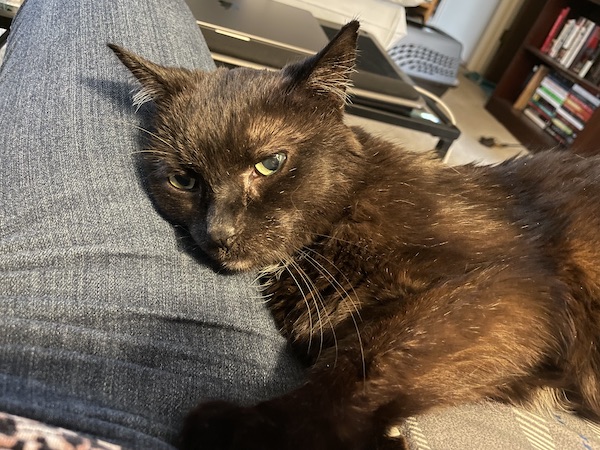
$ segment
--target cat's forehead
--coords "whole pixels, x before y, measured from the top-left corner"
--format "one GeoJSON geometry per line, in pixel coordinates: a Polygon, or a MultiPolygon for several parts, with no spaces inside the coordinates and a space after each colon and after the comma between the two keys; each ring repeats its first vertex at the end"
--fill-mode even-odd
{"type": "Polygon", "coordinates": [[[256,70],[244,68],[238,68],[230,69],[220,68],[212,72],[206,73],[202,80],[206,81],[198,87],[208,96],[216,95],[222,101],[233,101],[242,99],[245,97],[254,97],[267,95],[279,84],[282,78],[277,72],[265,70],[256,70]]]}
{"type": "Polygon", "coordinates": [[[189,117],[192,122],[189,126],[198,132],[200,139],[209,139],[208,145],[215,144],[220,141],[221,145],[234,147],[239,151],[251,152],[274,141],[287,140],[292,143],[299,138],[301,121],[297,113],[286,98],[285,81],[278,73],[245,69],[219,69],[211,74],[204,82],[197,85],[195,95],[191,97],[188,106],[194,112],[189,117]]]}

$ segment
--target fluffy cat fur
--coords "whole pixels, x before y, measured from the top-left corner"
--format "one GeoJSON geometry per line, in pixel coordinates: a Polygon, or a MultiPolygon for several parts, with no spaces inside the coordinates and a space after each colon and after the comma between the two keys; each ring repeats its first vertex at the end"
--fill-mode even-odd
{"type": "Polygon", "coordinates": [[[220,402],[199,405],[186,421],[181,446],[186,449],[381,449],[392,442],[383,438],[386,428],[405,418],[434,408],[489,399],[519,404],[535,402],[541,392],[564,408],[598,421],[600,417],[600,310],[600,160],[556,151],[515,159],[493,167],[447,167],[430,155],[413,154],[391,143],[345,125],[343,119],[346,91],[356,55],[357,22],[350,22],[319,54],[274,72],[223,68],[210,72],[161,67],[116,46],[111,47],[142,85],[142,98],[150,96],[156,106],[152,144],[147,158],[149,190],[160,212],[174,224],[185,227],[198,246],[220,266],[234,271],[264,269],[264,291],[278,327],[311,368],[305,385],[285,395],[248,408],[220,402]],[[265,176],[265,166],[276,169],[265,176]]]}

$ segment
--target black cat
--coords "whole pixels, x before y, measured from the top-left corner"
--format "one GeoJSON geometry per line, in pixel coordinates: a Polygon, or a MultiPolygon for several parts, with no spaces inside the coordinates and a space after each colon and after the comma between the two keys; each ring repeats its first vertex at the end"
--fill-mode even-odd
{"type": "Polygon", "coordinates": [[[358,22],[351,22],[317,55],[274,72],[239,69],[207,72],[161,67],[112,45],[113,50],[143,85],[140,98],[152,98],[157,108],[148,175],[151,194],[162,213],[174,223],[186,227],[197,244],[221,266],[233,271],[264,268],[264,290],[277,323],[294,348],[312,366],[306,384],[284,396],[247,408],[220,402],[201,405],[187,418],[182,445],[184,449],[371,449],[387,443],[382,437],[388,426],[432,408],[488,399],[524,404],[550,398],[554,404],[596,420],[600,418],[600,204],[600,159],[585,159],[568,152],[548,152],[512,160],[494,167],[447,167],[429,155],[417,155],[343,123],[346,89],[354,65],[358,22]]]}

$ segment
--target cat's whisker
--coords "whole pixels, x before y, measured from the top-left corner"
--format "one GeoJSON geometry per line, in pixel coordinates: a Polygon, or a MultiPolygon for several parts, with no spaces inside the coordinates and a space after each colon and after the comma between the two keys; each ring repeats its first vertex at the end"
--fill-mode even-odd
{"type": "MultiPolygon", "coordinates": [[[[153,150],[150,149],[146,150],[140,150],[131,152],[130,155],[134,156],[141,155],[150,155],[156,158],[162,158],[164,159],[172,157],[172,153],[157,150],[153,150]]],[[[151,173],[157,172],[154,169],[152,172],[148,171],[151,173]]]]}
{"type": "MultiPolygon", "coordinates": [[[[303,251],[299,251],[305,258],[327,281],[334,289],[340,298],[343,303],[350,295],[340,282],[336,280],[334,275],[324,266],[314,258],[307,253],[308,252],[301,250],[303,251]]],[[[306,250],[310,250],[314,252],[314,250],[306,248],[306,250]]],[[[355,306],[356,313],[358,313],[358,311],[355,306]]],[[[351,311],[348,312],[352,313],[351,311]]]]}
{"type": "MultiPolygon", "coordinates": [[[[360,332],[360,328],[353,312],[349,309],[350,316],[355,328],[361,355],[362,370],[363,376],[363,382],[366,386],[366,365],[364,353],[364,348],[360,332]]],[[[322,258],[327,262],[342,275],[347,283],[349,284],[358,303],[360,304],[359,298],[350,281],[343,272],[339,270],[335,264],[315,250],[308,247],[305,248],[322,258]]],[[[349,294],[346,297],[342,298],[342,302],[348,299],[351,303],[358,317],[362,323],[362,318],[358,306],[349,294]]],[[[344,291],[346,290],[340,285],[344,291]]],[[[331,275],[334,280],[333,275],[331,275]]]]}
{"type": "MultiPolygon", "coordinates": [[[[322,271],[325,270],[333,280],[337,282],[329,272],[319,263],[312,258],[309,254],[302,250],[297,251],[331,284],[339,295],[343,298],[343,296],[338,290],[335,285],[336,284],[331,283],[330,278],[322,271]]],[[[324,303],[324,299],[320,296],[322,305],[325,313],[327,313],[327,318],[331,328],[332,332],[332,336],[334,341],[335,353],[334,367],[336,367],[338,358],[339,350],[337,335],[335,331],[335,327],[331,319],[330,315],[327,311],[324,303]]]]}
{"type": "Polygon", "coordinates": [[[312,314],[310,314],[311,308],[303,289],[298,280],[294,275],[292,270],[290,270],[290,265],[293,264],[291,257],[286,258],[286,263],[285,268],[290,275],[294,282],[298,288],[300,293],[307,308],[308,313],[309,327],[309,333],[307,350],[310,354],[312,344],[312,340],[314,327],[312,318],[312,314]]]}
{"type": "MultiPolygon", "coordinates": [[[[324,343],[324,339],[323,322],[320,309],[317,300],[320,302],[324,309],[325,308],[321,294],[312,281],[298,263],[291,259],[290,258],[290,263],[295,269],[309,291],[310,298],[311,298],[314,304],[317,315],[320,335],[320,344],[319,351],[317,355],[317,359],[319,358],[322,352],[324,343]]],[[[308,313],[312,316],[311,311],[309,307],[308,313]]]]}
{"type": "Polygon", "coordinates": [[[147,134],[165,145],[177,153],[178,151],[172,144],[163,138],[159,136],[155,133],[143,127],[137,125],[133,125],[135,128],[147,134]]]}
{"type": "MultiPolygon", "coordinates": [[[[358,305],[360,305],[360,301],[358,295],[355,290],[351,281],[347,277],[332,261],[325,257],[320,253],[313,249],[306,246],[305,250],[310,251],[317,256],[318,256],[333,267],[344,279],[344,280],[350,287],[352,291],[353,296],[348,293],[338,281],[338,284],[344,291],[347,295],[342,300],[349,300],[353,307],[360,320],[362,321],[362,319],[358,305]],[[353,300],[356,299],[356,302],[353,300]]],[[[330,274],[334,280],[334,276],[330,274]]]]}
{"type": "MultiPolygon", "coordinates": [[[[335,347],[336,354],[334,366],[335,366],[337,362],[338,352],[338,342],[334,324],[328,311],[325,302],[325,300],[316,286],[312,280],[306,275],[307,280],[309,281],[315,294],[317,299],[321,305],[322,310],[326,317],[331,329],[335,347]]],[[[298,252],[314,267],[319,271],[318,266],[312,261],[310,256],[301,250],[298,252]]],[[[323,341],[323,333],[321,333],[322,339],[323,341]]],[[[323,277],[328,281],[327,277],[323,277]]],[[[302,268],[301,270],[305,272],[302,268]]]]}
{"type": "Polygon", "coordinates": [[[139,150],[131,152],[130,154],[151,154],[161,156],[168,156],[172,155],[168,152],[155,149],[142,149],[144,150],[139,150]]]}
{"type": "Polygon", "coordinates": [[[260,282],[261,279],[268,279],[270,278],[279,279],[286,268],[287,263],[286,262],[289,257],[286,255],[284,255],[277,264],[266,266],[259,270],[254,280],[255,283],[259,283],[259,286],[265,286],[269,283],[264,283],[261,285],[260,282]]]}

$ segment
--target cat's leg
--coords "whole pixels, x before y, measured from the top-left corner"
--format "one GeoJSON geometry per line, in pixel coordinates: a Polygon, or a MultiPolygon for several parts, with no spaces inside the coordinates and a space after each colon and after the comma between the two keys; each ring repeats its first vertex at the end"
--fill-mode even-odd
{"type": "Polygon", "coordinates": [[[349,334],[316,362],[307,384],[282,397],[248,408],[239,408],[223,404],[201,405],[187,422],[185,448],[280,449],[371,449],[388,427],[398,419],[422,413],[434,407],[455,405],[490,398],[519,401],[527,396],[527,391],[546,381],[542,375],[541,365],[551,365],[557,360],[570,336],[569,321],[563,310],[562,296],[568,295],[560,284],[550,286],[546,279],[527,276],[504,268],[474,273],[459,280],[445,283],[402,305],[389,304],[375,321],[365,317],[360,327],[360,339],[349,334]]]}

